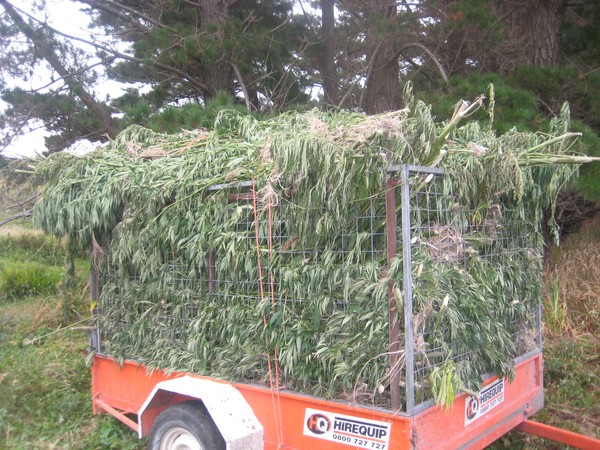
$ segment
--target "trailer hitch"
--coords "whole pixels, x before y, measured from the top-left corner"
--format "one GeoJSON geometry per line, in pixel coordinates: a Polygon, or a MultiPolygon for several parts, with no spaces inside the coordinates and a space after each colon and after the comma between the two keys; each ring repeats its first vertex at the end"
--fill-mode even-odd
{"type": "Polygon", "coordinates": [[[516,427],[517,430],[544,438],[545,439],[561,443],[577,448],[587,450],[600,450],[600,440],[587,436],[569,431],[530,420],[526,420],[516,427]]]}

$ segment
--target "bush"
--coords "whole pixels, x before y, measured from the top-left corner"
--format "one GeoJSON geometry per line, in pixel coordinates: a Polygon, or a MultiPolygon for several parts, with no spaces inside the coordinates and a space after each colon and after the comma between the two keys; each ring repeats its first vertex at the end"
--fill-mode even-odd
{"type": "Polygon", "coordinates": [[[17,263],[8,264],[0,268],[0,298],[4,298],[8,300],[15,300],[32,295],[42,295],[40,296],[55,294],[58,290],[58,286],[63,277],[61,269],[49,267],[35,262],[17,263]]]}

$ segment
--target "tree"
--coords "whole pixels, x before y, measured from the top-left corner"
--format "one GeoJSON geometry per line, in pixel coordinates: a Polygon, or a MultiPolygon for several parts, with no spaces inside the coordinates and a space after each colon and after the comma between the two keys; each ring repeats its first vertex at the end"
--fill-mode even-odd
{"type": "Polygon", "coordinates": [[[92,97],[87,91],[83,84],[79,81],[76,73],[70,72],[59,58],[54,47],[55,43],[52,36],[46,34],[44,28],[35,30],[31,25],[27,23],[10,3],[6,0],[0,0],[0,4],[12,20],[16,28],[30,40],[33,45],[35,53],[45,59],[51,67],[62,79],[69,88],[99,119],[105,128],[106,133],[113,139],[118,133],[118,129],[110,116],[109,112],[92,97]]]}
{"type": "Polygon", "coordinates": [[[524,56],[526,64],[536,67],[558,66],[560,59],[560,36],[567,5],[567,0],[530,0],[520,3],[503,2],[502,6],[506,9],[506,13],[509,17],[510,32],[517,36],[524,36],[524,56]]]}
{"type": "Polygon", "coordinates": [[[332,105],[338,106],[339,102],[338,87],[339,80],[336,71],[336,50],[334,0],[320,0],[321,16],[321,48],[320,68],[325,102],[332,105]]]}
{"type": "MultiPolygon", "coordinates": [[[[123,112],[119,127],[132,123],[144,124],[167,106],[183,102],[204,107],[223,92],[251,110],[271,113],[309,101],[308,91],[316,87],[322,88],[323,103],[374,113],[401,108],[401,85],[412,79],[418,89],[452,94],[450,76],[461,77],[495,74],[534,92],[547,115],[556,113],[565,96],[574,102],[574,116],[593,122],[595,104],[582,85],[594,86],[594,62],[586,62],[588,70],[577,72],[582,65],[565,64],[564,44],[583,46],[584,39],[574,38],[574,34],[587,30],[587,53],[594,42],[593,25],[581,27],[582,17],[597,17],[598,6],[584,0],[526,0],[519,2],[500,0],[426,0],[406,2],[383,0],[316,0],[300,15],[294,13],[293,5],[308,5],[290,0],[208,0],[204,2],[148,0],[77,0],[97,25],[116,41],[71,37],[42,23],[30,21],[28,26],[54,45],[53,49],[67,72],[56,69],[70,80],[51,90],[59,107],[53,114],[45,92],[5,91],[5,98],[11,102],[11,116],[4,115],[4,122],[17,130],[18,122],[30,118],[42,119],[47,127],[69,138],[55,141],[55,149],[77,137],[77,131],[96,137],[107,131],[106,113],[123,112]],[[86,42],[92,50],[88,51],[114,80],[150,85],[152,91],[142,94],[133,87],[109,105],[99,104],[103,113],[83,95],[93,81],[89,64],[74,64],[76,58],[64,56],[75,51],[68,42],[86,42]],[[586,83],[576,83],[583,72],[586,83]],[[120,50],[125,42],[130,50],[120,50]],[[72,82],[78,81],[84,92],[72,82]]],[[[3,73],[27,73],[40,57],[43,42],[38,42],[38,53],[23,52],[15,59],[5,51],[3,73]]],[[[0,37],[23,32],[7,14],[0,25],[0,37]]],[[[577,49],[581,61],[586,53],[577,49]]]]}
{"type": "Polygon", "coordinates": [[[499,0],[431,0],[423,2],[422,8],[430,15],[433,24],[425,37],[441,50],[443,60],[452,75],[462,75],[475,68],[481,72],[492,72],[510,75],[520,66],[526,65],[540,67],[558,66],[561,58],[561,30],[570,3],[566,0],[526,0],[518,2],[499,0]]]}
{"type": "Polygon", "coordinates": [[[399,45],[397,37],[398,26],[397,8],[395,3],[391,3],[387,0],[375,0],[364,12],[366,23],[370,25],[367,30],[370,37],[370,44],[368,52],[369,67],[366,76],[366,95],[364,108],[367,114],[372,114],[399,109],[401,105],[401,91],[398,76],[398,53],[399,45]]]}
{"type": "Polygon", "coordinates": [[[57,133],[46,139],[50,151],[62,150],[78,139],[102,140],[116,136],[120,126],[126,126],[129,120],[141,123],[167,104],[190,99],[205,105],[222,90],[233,96],[243,94],[248,108],[278,110],[293,102],[307,100],[300,78],[293,71],[290,35],[294,34],[296,27],[288,17],[290,3],[284,0],[267,3],[249,0],[244,1],[178,2],[172,3],[139,1],[85,0],[90,15],[111,33],[132,44],[132,53],[120,51],[109,41],[70,36],[30,16],[26,17],[6,0],[1,3],[6,13],[0,20],[0,38],[9,42],[0,52],[2,76],[28,79],[46,63],[55,74],[48,85],[37,90],[9,89],[3,91],[3,99],[11,106],[1,117],[0,122],[12,131],[5,135],[9,141],[16,131],[22,132],[41,121],[45,129],[57,133]],[[94,66],[102,65],[110,76],[120,81],[152,84],[152,91],[148,94],[139,94],[130,90],[110,107],[95,99],[89,88],[95,81],[94,66]],[[139,111],[118,121],[111,117],[112,112],[122,112],[124,107],[128,112],[139,111]],[[18,36],[26,36],[29,40],[29,47],[9,45],[23,40],[18,36]],[[88,45],[87,52],[73,46],[74,42],[88,45]]]}
{"type": "Polygon", "coordinates": [[[358,39],[363,41],[364,58],[367,63],[363,66],[364,72],[360,75],[364,77],[365,86],[364,101],[359,105],[369,114],[399,109],[401,105],[401,90],[398,78],[399,36],[401,29],[396,3],[388,0],[373,0],[369,2],[365,2],[358,0],[342,0],[341,5],[349,13],[356,28],[358,39]]]}
{"type": "Polygon", "coordinates": [[[213,98],[221,91],[244,95],[247,105],[254,108],[268,107],[278,109],[298,99],[307,99],[302,93],[301,81],[293,71],[293,51],[299,44],[297,24],[290,20],[291,2],[284,0],[265,2],[254,0],[209,0],[201,2],[121,1],[100,2],[96,0],[79,0],[87,5],[97,24],[132,44],[134,58],[119,62],[111,67],[110,73],[117,80],[149,82],[160,88],[168,101],[184,98],[205,102],[213,98]]]}
{"type": "Polygon", "coordinates": [[[119,131],[118,126],[112,118],[110,108],[93,97],[89,88],[95,81],[94,72],[87,66],[89,59],[81,50],[64,41],[60,41],[50,28],[22,13],[7,0],[1,0],[0,5],[5,13],[0,18],[0,37],[2,44],[0,50],[0,59],[2,66],[0,78],[4,79],[4,83],[13,78],[27,80],[40,70],[52,74],[50,83],[37,90],[27,91],[21,88],[4,88],[2,94],[2,100],[9,104],[9,108],[0,116],[0,123],[5,131],[2,147],[6,147],[14,137],[32,128],[43,126],[54,134],[45,139],[49,151],[59,151],[69,146],[79,139],[86,138],[100,141],[115,137],[119,131]]]}
{"type": "MultiPolygon", "coordinates": [[[[421,3],[423,8],[431,18],[429,31],[422,36],[429,47],[438,48],[439,57],[454,77],[450,79],[450,88],[442,91],[434,86],[422,74],[415,76],[416,92],[433,104],[434,111],[439,114],[446,113],[457,98],[469,98],[485,90],[490,81],[496,85],[496,114],[493,126],[501,133],[514,126],[523,130],[542,130],[547,127],[550,119],[557,115],[564,101],[570,102],[573,120],[572,128],[585,134],[572,150],[596,156],[600,155],[600,120],[600,78],[597,74],[600,57],[600,3],[591,1],[546,0],[529,0],[517,2],[497,0],[432,0],[421,3]]],[[[600,164],[594,163],[581,167],[581,174],[575,185],[566,187],[559,202],[558,219],[565,230],[597,211],[597,202],[600,198],[600,164]]],[[[550,210],[546,214],[550,219],[550,210]]]]}

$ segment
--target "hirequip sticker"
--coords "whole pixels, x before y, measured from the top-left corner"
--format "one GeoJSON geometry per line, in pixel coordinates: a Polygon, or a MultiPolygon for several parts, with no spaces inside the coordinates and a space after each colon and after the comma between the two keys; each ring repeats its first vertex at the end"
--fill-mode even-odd
{"type": "Polygon", "coordinates": [[[482,389],[476,397],[467,397],[465,404],[465,427],[500,404],[504,401],[504,388],[505,383],[503,379],[500,379],[482,389]]]}
{"type": "Polygon", "coordinates": [[[390,423],[371,420],[353,416],[349,416],[325,411],[306,408],[303,427],[303,434],[314,438],[321,439],[348,445],[357,448],[384,450],[388,449],[391,427],[390,423]]]}

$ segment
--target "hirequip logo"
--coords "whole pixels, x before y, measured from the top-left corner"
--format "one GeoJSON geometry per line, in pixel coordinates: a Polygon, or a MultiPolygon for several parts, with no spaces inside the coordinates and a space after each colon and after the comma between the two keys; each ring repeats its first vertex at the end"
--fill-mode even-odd
{"type": "Polygon", "coordinates": [[[465,426],[466,426],[500,405],[504,400],[505,393],[504,388],[505,383],[503,379],[500,379],[481,390],[476,396],[467,398],[465,402],[465,426]]]}
{"type": "Polygon", "coordinates": [[[474,397],[470,397],[468,400],[468,404],[466,410],[466,416],[468,420],[472,420],[475,416],[477,413],[479,409],[479,403],[478,399],[474,397]]]}
{"type": "MultiPolygon", "coordinates": [[[[379,450],[388,450],[391,431],[391,423],[361,417],[342,414],[335,412],[306,408],[303,420],[303,435],[315,439],[325,440],[356,449],[379,450]]],[[[323,446],[312,445],[306,448],[320,448],[323,446]]]]}
{"type": "Polygon", "coordinates": [[[328,432],[331,428],[331,423],[328,417],[321,414],[313,414],[308,417],[306,424],[307,428],[313,433],[318,434],[323,434],[328,432]]]}

